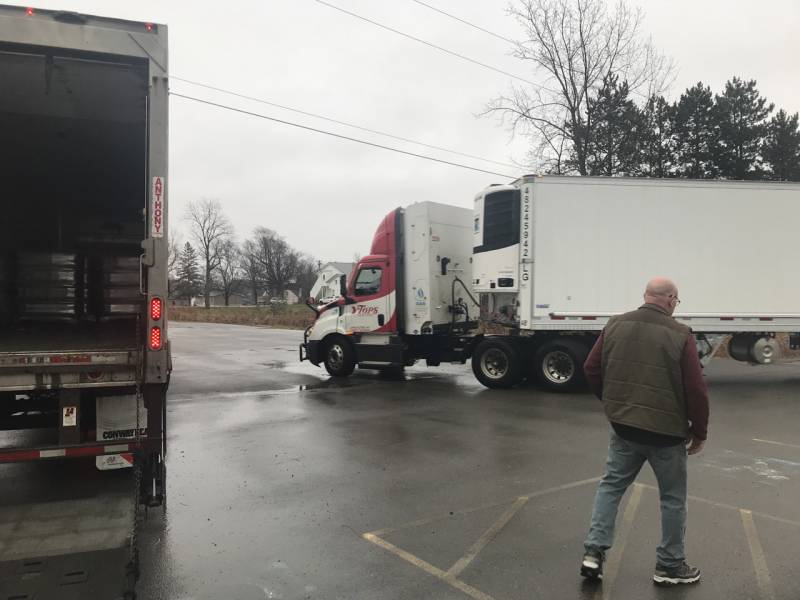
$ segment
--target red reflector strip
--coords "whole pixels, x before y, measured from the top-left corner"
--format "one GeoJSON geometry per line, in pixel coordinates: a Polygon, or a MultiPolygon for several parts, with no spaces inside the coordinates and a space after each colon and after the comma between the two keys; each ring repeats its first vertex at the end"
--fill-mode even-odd
{"type": "Polygon", "coordinates": [[[161,349],[162,342],[161,335],[161,329],[157,326],[152,326],[150,333],[150,339],[149,343],[150,349],[155,351],[161,349]]]}
{"type": "Polygon", "coordinates": [[[40,451],[17,451],[15,452],[4,452],[0,453],[0,463],[7,462],[21,462],[40,459],[40,451]]]}
{"type": "Polygon", "coordinates": [[[733,321],[734,319],[734,317],[720,317],[720,320],[723,321],[733,321]]]}
{"type": "Polygon", "coordinates": [[[7,462],[23,462],[42,459],[55,458],[85,457],[112,454],[126,454],[133,450],[137,444],[118,444],[114,445],[101,445],[60,448],[54,448],[39,450],[29,450],[0,452],[0,463],[7,462]]]}
{"type": "Polygon", "coordinates": [[[565,318],[566,317],[562,316],[551,315],[551,319],[554,320],[565,320],[565,318]]]}
{"type": "Polygon", "coordinates": [[[759,317],[759,320],[762,321],[771,321],[774,319],[770,317],[759,317]]]}
{"type": "Polygon", "coordinates": [[[53,364],[70,363],[68,364],[77,363],[92,363],[92,357],[87,354],[73,354],[71,355],[54,355],[49,357],[49,362],[53,364]]]}
{"type": "Polygon", "coordinates": [[[583,320],[596,320],[596,317],[592,316],[584,316],[580,318],[583,320]]]}

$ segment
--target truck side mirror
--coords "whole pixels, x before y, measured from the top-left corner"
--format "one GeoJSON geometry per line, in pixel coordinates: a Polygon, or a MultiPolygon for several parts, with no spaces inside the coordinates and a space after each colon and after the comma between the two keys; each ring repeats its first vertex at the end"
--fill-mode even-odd
{"type": "Polygon", "coordinates": [[[340,296],[345,297],[346,297],[347,290],[346,275],[341,275],[339,280],[340,284],[340,296]]]}

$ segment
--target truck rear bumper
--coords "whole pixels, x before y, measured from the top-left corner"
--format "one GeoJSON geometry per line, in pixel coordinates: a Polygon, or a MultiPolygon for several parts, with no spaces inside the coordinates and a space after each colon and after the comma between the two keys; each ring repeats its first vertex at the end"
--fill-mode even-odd
{"type": "Polygon", "coordinates": [[[135,385],[137,378],[137,365],[140,359],[140,352],[135,349],[119,349],[121,350],[34,352],[0,352],[0,391],[20,391],[50,389],[67,389],[101,387],[117,387],[135,385]]]}
{"type": "Polygon", "coordinates": [[[130,440],[112,444],[96,443],[79,444],[33,448],[12,448],[0,450],[0,463],[25,462],[44,459],[63,458],[71,458],[126,454],[130,454],[149,445],[148,440],[136,441],[130,440]]]}

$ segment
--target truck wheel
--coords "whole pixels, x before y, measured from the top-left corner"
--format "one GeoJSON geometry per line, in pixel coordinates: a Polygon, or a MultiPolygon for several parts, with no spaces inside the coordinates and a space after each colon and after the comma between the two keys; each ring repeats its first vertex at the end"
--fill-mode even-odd
{"type": "Polygon", "coordinates": [[[352,374],[356,366],[355,352],[351,344],[347,339],[340,337],[335,337],[325,344],[324,348],[323,357],[324,364],[326,369],[331,376],[338,377],[346,377],[352,374]]]}
{"type": "Polygon", "coordinates": [[[483,340],[476,348],[472,358],[472,370],[477,379],[485,386],[492,389],[510,388],[519,382],[522,376],[520,353],[516,347],[506,339],[490,339],[483,340]]]}
{"type": "Polygon", "coordinates": [[[582,340],[556,339],[544,343],[537,351],[534,358],[534,369],[542,386],[551,391],[560,392],[572,391],[581,387],[585,384],[583,365],[588,355],[590,348],[582,340]]]}

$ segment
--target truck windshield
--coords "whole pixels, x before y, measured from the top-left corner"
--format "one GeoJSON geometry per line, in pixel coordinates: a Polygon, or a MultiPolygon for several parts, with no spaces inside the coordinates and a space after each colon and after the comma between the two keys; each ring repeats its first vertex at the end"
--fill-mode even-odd
{"type": "Polygon", "coordinates": [[[370,267],[368,268],[362,268],[359,272],[355,284],[355,293],[359,296],[371,295],[379,292],[381,286],[382,270],[380,267],[370,267]]]}

